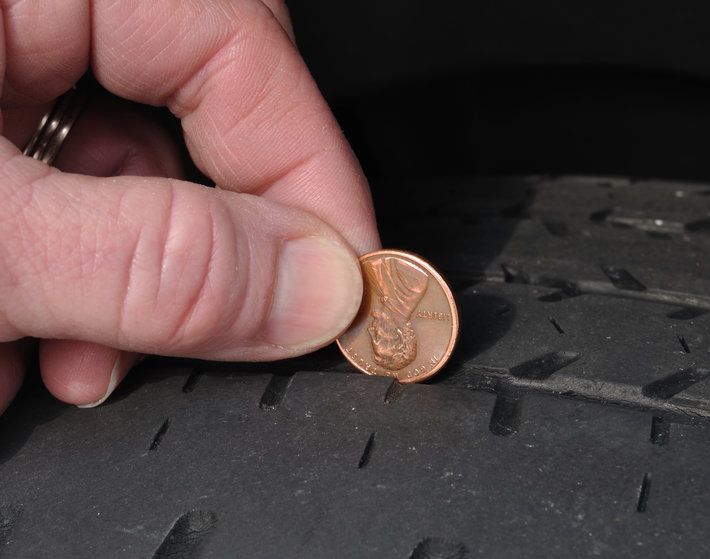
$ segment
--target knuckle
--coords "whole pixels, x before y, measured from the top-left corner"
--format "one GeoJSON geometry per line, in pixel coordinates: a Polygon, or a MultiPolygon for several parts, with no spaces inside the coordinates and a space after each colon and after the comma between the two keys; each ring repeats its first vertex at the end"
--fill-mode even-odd
{"type": "Polygon", "coordinates": [[[41,103],[50,101],[70,88],[84,73],[89,60],[88,35],[89,10],[86,2],[76,1],[54,2],[54,17],[46,17],[46,3],[16,0],[3,2],[5,33],[5,47],[7,51],[5,78],[10,97],[23,102],[41,103]],[[57,20],[74,22],[71,26],[55,24],[57,20]],[[41,65],[37,64],[37,60],[43,60],[41,65]]]}
{"type": "Polygon", "coordinates": [[[275,18],[281,22],[285,22],[289,16],[289,12],[287,4],[285,0],[262,0],[262,2],[272,13],[275,18]]]}
{"type": "Polygon", "coordinates": [[[223,97],[225,87],[229,87],[234,95],[241,100],[240,107],[232,107],[230,113],[251,113],[255,103],[259,104],[273,84],[279,82],[274,78],[288,73],[297,57],[292,49],[288,48],[282,35],[283,31],[270,8],[259,1],[240,6],[231,23],[223,25],[220,40],[216,41],[206,57],[199,64],[193,67],[190,74],[165,102],[178,116],[183,117],[195,112],[207,97],[216,92],[218,97],[223,97]],[[287,61],[283,58],[290,53],[292,57],[287,61]],[[240,80],[233,80],[230,76],[240,76],[240,80]]]}
{"type": "MultiPolygon", "coordinates": [[[[215,202],[209,191],[171,187],[163,202],[157,232],[149,234],[153,241],[140,239],[132,259],[132,270],[126,283],[126,301],[130,308],[124,311],[125,317],[152,308],[151,317],[141,329],[144,342],[153,349],[166,353],[189,353],[210,344],[228,329],[235,315],[240,315],[242,295],[246,286],[246,277],[236,271],[241,268],[242,251],[230,219],[215,202]],[[145,267],[148,277],[142,277],[143,269],[141,259],[150,258],[150,265],[145,267]]],[[[130,335],[131,322],[123,320],[125,335],[130,335]]]]}
{"type": "Polygon", "coordinates": [[[184,345],[199,344],[218,330],[222,320],[219,296],[227,283],[219,272],[221,266],[218,246],[221,241],[215,238],[217,225],[208,207],[206,211],[194,224],[194,231],[190,234],[183,225],[173,226],[169,230],[168,240],[163,247],[163,256],[161,260],[161,279],[159,285],[159,298],[166,302],[172,301],[173,310],[170,314],[165,342],[167,350],[174,349],[184,345]]]}

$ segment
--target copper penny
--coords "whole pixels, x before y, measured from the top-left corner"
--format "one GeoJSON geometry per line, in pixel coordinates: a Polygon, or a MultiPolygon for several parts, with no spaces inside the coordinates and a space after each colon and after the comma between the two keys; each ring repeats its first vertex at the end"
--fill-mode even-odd
{"type": "Polygon", "coordinates": [[[346,359],[365,374],[393,377],[401,383],[420,382],[436,374],[451,356],[458,334],[459,324],[457,309],[450,288],[432,265],[420,257],[410,253],[394,250],[380,250],[360,257],[364,281],[364,290],[361,308],[349,329],[336,340],[346,359]]]}

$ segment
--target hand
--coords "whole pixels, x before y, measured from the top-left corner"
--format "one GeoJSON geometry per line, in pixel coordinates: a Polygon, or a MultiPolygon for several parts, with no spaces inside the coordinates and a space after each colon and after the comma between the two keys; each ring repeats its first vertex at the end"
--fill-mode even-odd
{"type": "Polygon", "coordinates": [[[376,249],[379,243],[367,182],[347,143],[294,46],[288,14],[282,0],[164,0],[126,1],[46,0],[42,2],[3,2],[5,78],[2,89],[4,137],[0,138],[0,368],[0,411],[5,409],[20,385],[26,359],[22,338],[39,337],[42,377],[50,392],[66,402],[88,406],[103,401],[143,353],[231,360],[270,360],[302,354],[327,344],[347,326],[359,307],[362,285],[356,254],[376,249]],[[62,150],[56,169],[23,156],[18,149],[29,138],[50,102],[73,85],[90,65],[98,81],[116,97],[138,103],[167,106],[181,121],[192,160],[220,187],[212,189],[181,181],[178,153],[169,136],[134,104],[97,100],[79,119],[62,150]]]}

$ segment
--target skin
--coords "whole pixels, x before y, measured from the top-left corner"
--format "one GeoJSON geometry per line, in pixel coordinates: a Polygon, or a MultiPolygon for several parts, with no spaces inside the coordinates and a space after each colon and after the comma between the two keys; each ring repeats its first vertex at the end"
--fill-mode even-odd
{"type": "Polygon", "coordinates": [[[363,284],[355,255],[380,247],[368,186],[359,165],[297,51],[286,6],[281,0],[21,0],[1,1],[2,136],[0,140],[0,388],[0,410],[4,410],[17,391],[32,346],[25,339],[38,337],[42,377],[49,390],[61,400],[79,405],[100,403],[144,353],[236,360],[272,360],[310,352],[330,342],[349,324],[359,306],[363,284]],[[110,95],[94,98],[72,131],[53,169],[21,155],[20,150],[53,100],[73,85],[89,67],[110,95]],[[209,189],[182,181],[178,151],[169,135],[147,117],[138,104],[166,106],[180,119],[191,158],[219,187],[209,189]]]}

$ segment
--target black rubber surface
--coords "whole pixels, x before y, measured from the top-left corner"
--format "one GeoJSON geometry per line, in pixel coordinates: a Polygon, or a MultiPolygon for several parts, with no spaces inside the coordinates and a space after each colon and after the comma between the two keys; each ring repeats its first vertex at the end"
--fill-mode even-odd
{"type": "Polygon", "coordinates": [[[710,367],[708,337],[710,322],[710,186],[592,178],[533,178],[446,180],[381,188],[378,206],[386,245],[414,250],[437,263],[456,286],[462,318],[462,338],[451,364],[428,384],[403,386],[354,372],[332,347],[307,358],[273,364],[217,364],[161,359],[148,360],[103,407],[87,411],[59,404],[37,388],[26,390],[0,422],[0,553],[7,557],[254,558],[386,558],[417,559],[484,557],[706,557],[710,551],[706,530],[710,503],[710,367]]]}

